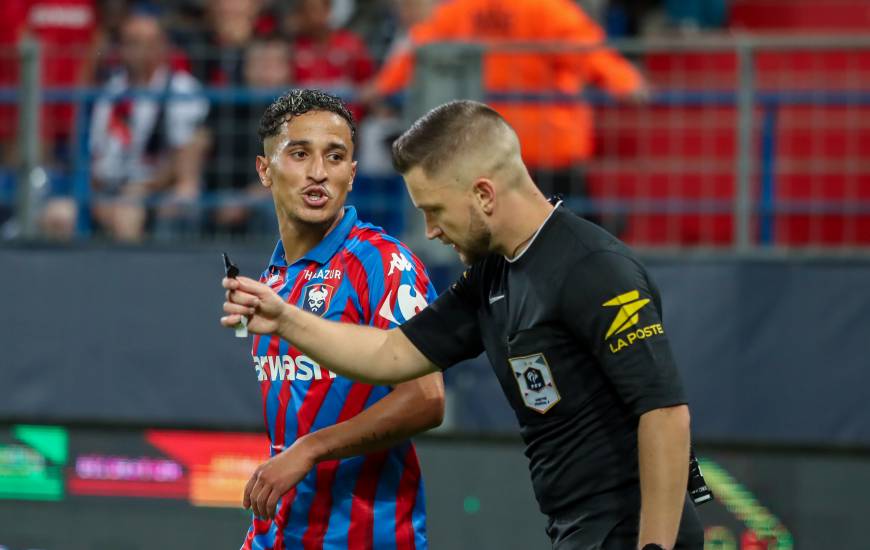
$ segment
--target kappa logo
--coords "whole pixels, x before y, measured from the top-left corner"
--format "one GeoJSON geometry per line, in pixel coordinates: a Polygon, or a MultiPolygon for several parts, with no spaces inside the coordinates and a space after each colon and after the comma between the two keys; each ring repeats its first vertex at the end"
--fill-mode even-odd
{"type": "Polygon", "coordinates": [[[650,302],[650,299],[640,299],[639,291],[635,290],[619,295],[601,305],[606,307],[620,307],[616,317],[611,324],[605,336],[605,340],[616,334],[623,332],[639,322],[639,316],[638,312],[650,302]]]}
{"type": "Polygon", "coordinates": [[[402,253],[392,253],[391,256],[390,268],[387,276],[393,275],[394,271],[397,270],[401,272],[409,271],[413,271],[413,266],[408,260],[402,253]]]}
{"type": "Polygon", "coordinates": [[[320,283],[304,286],[303,293],[303,298],[302,309],[321,316],[328,310],[334,289],[331,285],[320,283]]]}
{"type": "Polygon", "coordinates": [[[392,288],[388,293],[378,313],[381,317],[394,324],[398,325],[412,317],[427,306],[427,302],[423,293],[418,291],[408,284],[401,284],[397,290],[395,303],[392,298],[393,294],[392,288]],[[395,304],[398,304],[400,313],[402,317],[402,321],[397,320],[393,312],[395,304]]]}

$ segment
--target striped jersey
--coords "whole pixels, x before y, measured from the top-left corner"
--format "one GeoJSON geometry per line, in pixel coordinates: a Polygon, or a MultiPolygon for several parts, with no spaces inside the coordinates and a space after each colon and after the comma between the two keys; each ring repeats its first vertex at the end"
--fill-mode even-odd
{"type": "MultiPolygon", "coordinates": [[[[362,456],[321,462],[298,484],[280,499],[274,521],[254,517],[241,549],[387,549],[406,550],[427,548],[423,484],[414,446],[408,440],[388,450],[362,456]]],[[[259,279],[287,301],[330,320],[389,328],[399,325],[437,297],[422,263],[400,242],[373,225],[360,222],[353,207],[346,207],[341,222],[314,248],[292,264],[286,262],[282,241],[278,242],[269,265],[259,279]]],[[[330,372],[286,341],[271,334],[253,337],[252,356],[263,399],[263,414],[271,442],[272,456],[306,434],[349,419],[390,393],[391,387],[358,383],[330,372]]]]}

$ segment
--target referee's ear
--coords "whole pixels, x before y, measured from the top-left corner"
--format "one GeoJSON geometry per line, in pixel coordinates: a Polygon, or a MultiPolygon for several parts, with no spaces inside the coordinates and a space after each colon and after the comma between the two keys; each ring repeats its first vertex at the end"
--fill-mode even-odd
{"type": "Polygon", "coordinates": [[[494,208],[496,191],[495,186],[493,181],[487,178],[479,178],[472,184],[472,193],[482,212],[487,215],[492,215],[494,208]]]}
{"type": "Polygon", "coordinates": [[[264,187],[269,188],[272,186],[272,181],[269,169],[269,161],[267,157],[263,156],[256,156],[256,168],[260,182],[264,187]]]}

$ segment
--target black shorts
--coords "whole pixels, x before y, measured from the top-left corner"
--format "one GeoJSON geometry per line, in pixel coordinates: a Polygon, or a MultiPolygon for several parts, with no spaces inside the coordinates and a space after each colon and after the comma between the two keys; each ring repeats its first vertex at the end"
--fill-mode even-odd
{"type": "MultiPolygon", "coordinates": [[[[585,504],[583,511],[554,515],[550,516],[547,531],[555,550],[636,550],[639,524],[639,493],[629,493],[616,498],[608,494],[606,498],[598,497],[585,504]]],[[[703,550],[704,542],[704,533],[694,505],[688,497],[685,502],[675,550],[703,550]]]]}

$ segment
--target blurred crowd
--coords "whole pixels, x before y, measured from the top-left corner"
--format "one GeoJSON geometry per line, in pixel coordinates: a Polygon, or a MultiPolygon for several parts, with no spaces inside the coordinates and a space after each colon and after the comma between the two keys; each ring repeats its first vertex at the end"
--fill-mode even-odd
{"type": "MultiPolygon", "coordinates": [[[[6,0],[0,8],[0,46],[8,48],[28,37],[38,38],[42,48],[44,87],[86,86],[101,90],[83,117],[71,104],[57,103],[42,109],[42,161],[55,175],[40,200],[38,223],[43,235],[64,240],[74,236],[84,216],[95,233],[125,242],[184,233],[241,234],[269,232],[275,223],[268,193],[257,181],[253,158],[262,150],[255,133],[259,119],[269,101],[288,87],[318,87],[346,97],[361,126],[357,155],[362,173],[391,178],[388,145],[401,130],[402,120],[389,98],[408,85],[413,73],[412,46],[439,40],[505,39],[546,39],[584,46],[605,42],[605,29],[619,36],[643,33],[645,24],[663,12],[681,18],[674,24],[700,27],[720,25],[724,2],[521,0],[506,3],[480,0],[205,0],[135,2],[122,0],[6,0]],[[82,212],[70,175],[76,144],[84,141],[89,152],[88,212],[82,212]],[[76,135],[77,117],[87,121],[86,135],[76,135]]],[[[530,167],[546,190],[582,192],[582,163],[591,153],[591,112],[586,105],[504,108],[523,139],[530,167]]],[[[520,77],[523,88],[573,93],[592,83],[618,97],[642,102],[648,91],[642,77],[628,61],[608,49],[591,55],[544,61],[541,54],[490,58],[483,79],[488,90],[510,89],[520,77]]],[[[5,167],[17,165],[17,120],[14,106],[0,106],[0,153],[5,167]]],[[[0,85],[14,85],[19,77],[14,57],[0,56],[0,85]]]]}

